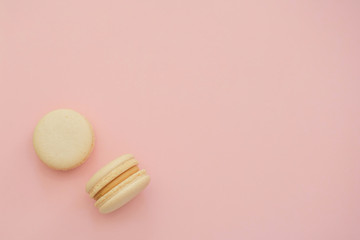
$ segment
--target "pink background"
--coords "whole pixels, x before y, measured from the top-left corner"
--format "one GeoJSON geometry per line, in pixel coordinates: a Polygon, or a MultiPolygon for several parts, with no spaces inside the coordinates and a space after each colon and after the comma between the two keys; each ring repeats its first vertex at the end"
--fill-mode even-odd
{"type": "Polygon", "coordinates": [[[0,183],[1,195],[0,239],[247,239],[293,239],[341,239],[354,240],[360,238],[360,31],[360,1],[235,1],[215,0],[89,1],[85,0],[45,1],[0,0],[0,98],[1,120],[0,183]],[[47,168],[37,159],[32,146],[32,132],[38,120],[48,111],[61,107],[73,108],[86,116],[95,127],[96,145],[90,159],[83,166],[68,172],[58,172],[47,168]],[[123,153],[133,153],[153,178],[149,187],[128,205],[110,215],[100,215],[85,191],[85,184],[95,171],[108,162],[123,153]]]}

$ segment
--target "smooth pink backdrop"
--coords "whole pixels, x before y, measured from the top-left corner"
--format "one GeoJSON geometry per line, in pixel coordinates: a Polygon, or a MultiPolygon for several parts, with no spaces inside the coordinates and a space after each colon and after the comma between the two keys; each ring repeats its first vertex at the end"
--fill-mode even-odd
{"type": "Polygon", "coordinates": [[[0,239],[180,239],[315,240],[360,239],[360,13],[360,1],[348,1],[240,1],[212,0],[90,1],[86,0],[40,1],[0,0],[0,161],[0,186],[1,192],[0,239]],[[47,168],[37,159],[32,146],[32,132],[38,120],[48,111],[63,107],[75,109],[85,115],[95,127],[96,147],[91,157],[83,166],[68,172],[58,172],[47,168]],[[100,215],[85,191],[85,184],[94,172],[109,161],[124,153],[133,153],[152,177],[152,182],[140,196],[117,212],[109,215],[100,215]]]}

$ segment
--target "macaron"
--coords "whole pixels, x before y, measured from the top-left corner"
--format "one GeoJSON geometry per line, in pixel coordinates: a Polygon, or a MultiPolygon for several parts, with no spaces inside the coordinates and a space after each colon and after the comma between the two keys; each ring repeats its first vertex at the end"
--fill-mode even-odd
{"type": "Polygon", "coordinates": [[[40,120],[35,128],[33,135],[33,144],[36,153],[42,162],[51,168],[58,170],[68,170],[77,167],[86,161],[93,149],[94,145],[94,133],[91,125],[87,119],[79,113],[70,109],[58,109],[48,113],[40,120]]]}
{"type": "Polygon", "coordinates": [[[138,161],[130,153],[117,158],[106,165],[93,175],[86,185],[86,191],[95,201],[96,199],[95,205],[101,213],[109,213],[121,207],[132,199],[142,191],[150,183],[150,177],[143,168],[141,171],[138,166],[138,161]]]}

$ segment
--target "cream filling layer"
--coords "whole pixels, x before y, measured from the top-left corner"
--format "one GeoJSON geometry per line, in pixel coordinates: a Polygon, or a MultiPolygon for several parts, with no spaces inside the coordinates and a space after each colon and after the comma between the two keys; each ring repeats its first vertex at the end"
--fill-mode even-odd
{"type": "Polygon", "coordinates": [[[110,199],[119,192],[119,191],[135,181],[138,178],[142,176],[147,175],[146,171],[143,169],[141,170],[136,172],[116,186],[113,188],[103,196],[96,201],[95,206],[99,208],[100,207],[109,199],[110,199]]]}
{"type": "Polygon", "coordinates": [[[97,192],[93,198],[96,200],[97,200],[103,196],[113,188],[118,185],[129,177],[140,170],[138,166],[133,166],[121,174],[110,182],[97,192]]]}
{"type": "Polygon", "coordinates": [[[138,162],[133,158],[131,158],[126,161],[122,163],[109,172],[103,177],[99,179],[95,185],[90,188],[88,192],[91,198],[92,197],[93,198],[99,190],[100,190],[106,185],[114,179],[124,172],[124,169],[128,169],[138,164],[138,162]]]}

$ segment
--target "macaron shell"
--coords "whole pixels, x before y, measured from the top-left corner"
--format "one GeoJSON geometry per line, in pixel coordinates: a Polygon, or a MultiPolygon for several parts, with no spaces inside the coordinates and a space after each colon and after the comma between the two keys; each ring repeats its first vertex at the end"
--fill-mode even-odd
{"type": "Polygon", "coordinates": [[[51,168],[58,170],[68,170],[76,167],[82,164],[88,157],[93,150],[94,142],[94,135],[92,127],[85,117],[73,110],[69,109],[58,109],[47,114],[41,119],[35,128],[33,138],[33,144],[36,152],[41,161],[51,168]]]}
{"type": "Polygon", "coordinates": [[[102,169],[100,170],[100,174],[96,176],[104,176],[99,180],[97,181],[95,185],[93,185],[91,181],[95,182],[95,180],[91,178],[89,182],[89,186],[93,186],[88,190],[90,197],[94,197],[99,190],[100,192],[100,190],[114,179],[124,172],[132,167],[137,165],[138,163],[136,159],[133,158],[122,161],[121,161],[120,165],[114,167],[111,171],[106,174],[105,175],[105,171],[103,175],[102,169]]]}
{"type": "Polygon", "coordinates": [[[106,194],[95,203],[101,213],[108,213],[113,211],[119,208],[128,202],[141,192],[148,185],[150,181],[150,176],[146,174],[146,170],[142,170],[133,175],[106,194]]]}

